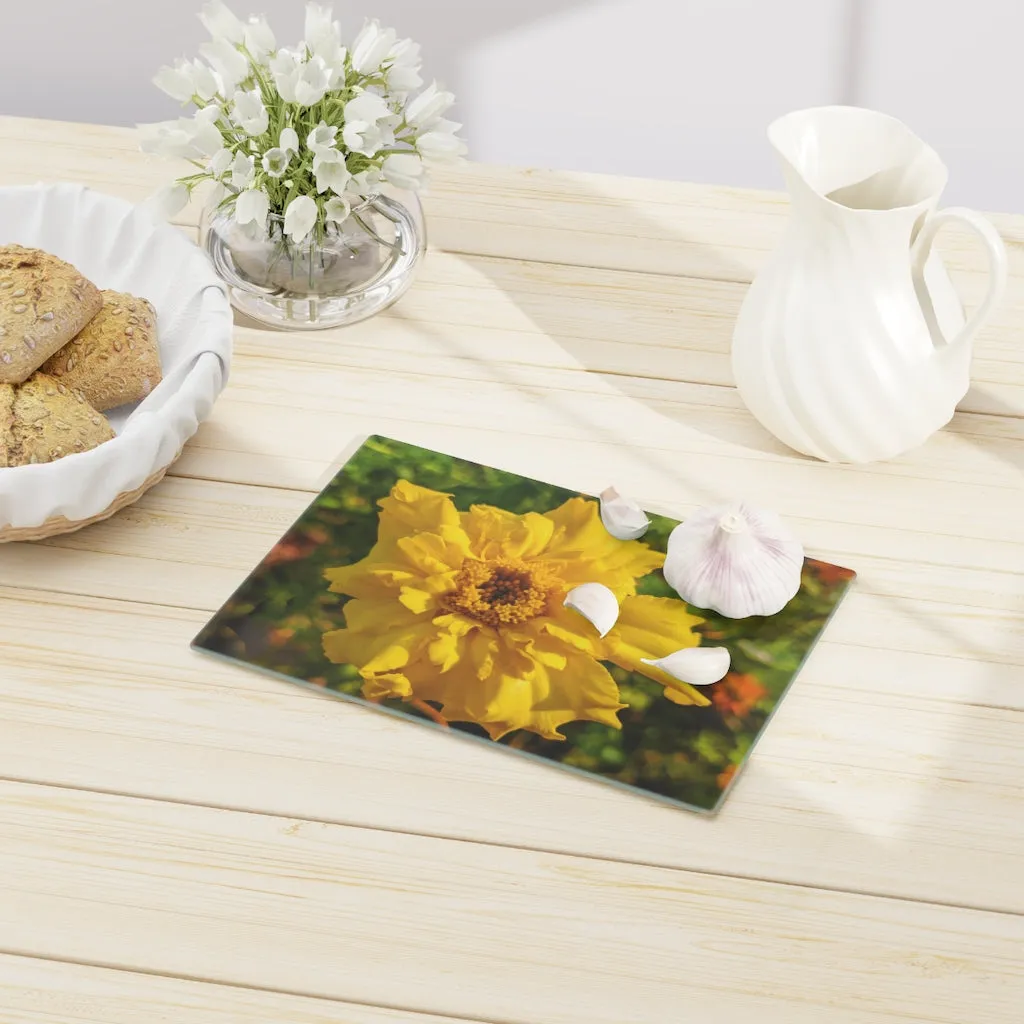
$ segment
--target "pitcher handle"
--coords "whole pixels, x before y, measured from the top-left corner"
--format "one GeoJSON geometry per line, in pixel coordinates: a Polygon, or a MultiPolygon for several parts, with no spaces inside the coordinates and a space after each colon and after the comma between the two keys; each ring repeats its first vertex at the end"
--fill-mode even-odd
{"type": "Polygon", "coordinates": [[[957,347],[967,344],[984,323],[1002,297],[1007,284],[1008,272],[1008,260],[1004,243],[994,226],[985,217],[967,208],[951,207],[937,212],[930,216],[918,234],[912,253],[912,270],[915,286],[935,343],[945,347],[957,347]],[[972,229],[980,238],[988,254],[989,260],[990,282],[988,292],[984,300],[954,339],[946,339],[939,327],[924,279],[924,269],[931,252],[934,240],[939,230],[949,222],[962,222],[972,229]]]}

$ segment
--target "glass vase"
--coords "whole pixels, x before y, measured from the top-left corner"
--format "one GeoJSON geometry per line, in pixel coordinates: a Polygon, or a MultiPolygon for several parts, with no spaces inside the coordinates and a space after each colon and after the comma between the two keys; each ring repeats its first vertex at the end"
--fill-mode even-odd
{"type": "Polygon", "coordinates": [[[415,193],[394,191],[354,199],[351,214],[343,224],[328,224],[321,234],[315,230],[298,244],[284,234],[284,216],[271,214],[265,229],[236,223],[232,208],[208,209],[203,215],[202,242],[227,289],[234,308],[262,323],[288,329],[321,329],[356,323],[378,313],[398,300],[411,284],[427,243],[421,205],[415,193]]]}

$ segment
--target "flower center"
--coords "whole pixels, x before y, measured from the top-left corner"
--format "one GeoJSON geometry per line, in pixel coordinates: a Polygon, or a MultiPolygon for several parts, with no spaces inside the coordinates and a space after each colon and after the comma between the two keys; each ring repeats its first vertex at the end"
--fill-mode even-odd
{"type": "Polygon", "coordinates": [[[517,625],[544,613],[550,594],[558,587],[558,580],[543,565],[529,565],[517,559],[499,558],[487,561],[466,561],[456,577],[454,590],[445,595],[445,603],[449,609],[494,627],[517,625]]]}

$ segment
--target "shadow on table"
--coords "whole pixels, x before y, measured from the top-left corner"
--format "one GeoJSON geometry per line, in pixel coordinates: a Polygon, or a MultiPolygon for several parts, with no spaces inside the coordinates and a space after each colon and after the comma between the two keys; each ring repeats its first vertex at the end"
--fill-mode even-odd
{"type": "MultiPolygon", "coordinates": [[[[569,357],[564,363],[593,375],[594,387],[622,395],[641,409],[649,411],[652,430],[664,430],[666,418],[706,435],[711,439],[781,457],[797,457],[761,427],[747,411],[732,387],[728,364],[731,335],[730,301],[738,310],[750,273],[727,249],[680,235],[666,237],[665,226],[647,219],[627,197],[593,194],[580,196],[609,211],[621,228],[621,244],[625,250],[637,240],[686,248],[688,264],[701,267],[701,278],[590,267],[584,285],[566,288],[560,283],[575,263],[535,262],[454,252],[491,281],[538,331],[557,344],[569,357]],[[597,341],[579,326],[594,321],[593,303],[601,300],[603,281],[611,291],[654,280],[661,299],[658,308],[641,314],[661,319],[655,326],[663,338],[672,334],[673,304],[686,302],[685,290],[705,281],[719,289],[718,305],[695,355],[715,370],[711,375],[687,374],[688,350],[664,345],[657,349],[659,357],[669,360],[671,370],[645,368],[642,355],[633,370],[628,348],[635,338],[643,337],[644,326],[620,321],[602,323],[597,341]]],[[[400,304],[388,314],[427,334],[452,357],[486,364],[489,377],[551,401],[549,390],[530,388],[515,378],[516,353],[496,350],[493,359],[440,333],[400,304]]],[[[623,439],[618,425],[582,418],[578,413],[567,413],[592,435],[619,445],[623,439]]],[[[636,450],[636,456],[660,471],[678,474],[678,467],[652,450],[636,450]]],[[[572,176],[569,192],[586,188],[583,179],[572,176]]],[[[704,492],[699,480],[694,481],[696,493],[704,492]]],[[[557,189],[557,172],[551,179],[557,189]]]]}
{"type": "MultiPolygon", "coordinates": [[[[531,245],[520,232],[518,244],[525,257],[512,259],[462,252],[457,241],[451,250],[492,283],[540,333],[558,345],[568,358],[562,364],[594,375],[594,381],[665,418],[727,444],[779,456],[794,455],[759,425],[744,407],[732,386],[730,355],[732,326],[751,276],[750,258],[737,259],[727,244],[716,244],[667,229],[627,195],[587,192],[587,176],[566,175],[566,188],[556,172],[545,172],[540,189],[569,194],[568,209],[578,194],[579,205],[605,217],[589,263],[585,243],[567,243],[563,258],[555,228],[551,238],[537,244],[538,258],[529,258],[531,245]],[[614,269],[616,248],[628,253],[631,246],[642,246],[646,254],[640,270],[614,269]],[[690,271],[651,272],[661,259],[667,267],[697,268],[690,271]],[[681,330],[689,333],[686,343],[676,344],[681,330]]],[[[488,363],[488,369],[517,361],[514,351],[494,349],[494,360],[450,347],[453,355],[488,363]]],[[[547,231],[544,210],[530,218],[547,231]]],[[[403,318],[401,303],[391,314],[403,318]]]]}
{"type": "MultiPolygon", "coordinates": [[[[748,847],[755,836],[767,845],[763,859],[750,855],[749,877],[997,910],[1006,909],[1003,889],[1024,854],[1024,815],[1019,814],[1019,781],[1024,775],[1024,588],[1009,582],[1002,608],[986,593],[957,603],[955,567],[949,567],[947,592],[943,600],[910,599],[899,592],[898,581],[863,572],[855,595],[865,627],[851,642],[834,642],[826,631],[824,647],[813,655],[717,819],[704,820],[680,811],[655,814],[668,851],[676,844],[690,851],[683,860],[698,870],[743,875],[745,870],[708,862],[702,850],[723,844],[748,847]],[[874,652],[873,675],[862,677],[835,668],[845,649],[856,662],[860,646],[874,652]],[[787,864],[769,849],[773,842],[792,852],[795,841],[810,851],[787,864]],[[879,652],[891,654],[892,669],[877,670],[879,652]],[[822,714],[820,725],[806,723],[808,705],[822,714]],[[791,757],[786,737],[800,737],[791,757]],[[818,669],[831,658],[832,672],[818,669]]],[[[536,327],[564,349],[580,369],[592,373],[596,388],[624,395],[654,425],[669,419],[731,446],[764,452],[781,465],[803,460],[761,431],[728,386],[647,380],[604,371],[586,338],[566,335],[577,296],[539,300],[526,277],[501,273],[503,260],[469,257],[536,327]]],[[[629,448],[631,458],[684,485],[696,503],[723,497],[652,435],[650,446],[626,438],[622,423],[602,417],[600,403],[574,403],[538,383],[537,369],[521,370],[507,352],[490,359],[458,341],[457,335],[403,312],[401,304],[389,314],[405,320],[451,357],[487,363],[486,377],[547,403],[558,403],[560,415],[598,443],[629,448]]],[[[731,280],[742,273],[722,250],[708,247],[706,265],[731,280]]],[[[623,232],[623,244],[663,229],[638,217],[623,232]]],[[[1024,452],[1010,441],[1000,447],[1000,456],[1021,469],[1024,452]]],[[[822,489],[850,469],[822,466],[822,489]]],[[[729,333],[719,325],[715,338],[720,354],[728,353],[729,333]]],[[[530,836],[529,801],[524,799],[520,835],[530,836]]],[[[544,278],[546,264],[532,264],[529,279],[544,278]]],[[[1008,578],[1018,582],[1020,566],[1006,565],[1008,578]]],[[[537,792],[543,792],[544,776],[537,774],[537,792]]],[[[573,852],[587,856],[585,840],[573,852]]],[[[855,609],[840,608],[837,622],[855,609]]]]}
{"type": "MultiPolygon", "coordinates": [[[[770,737],[785,733],[789,709],[803,691],[834,696],[834,720],[820,724],[834,762],[811,758],[807,769],[820,774],[800,784],[755,753],[750,780],[742,778],[718,818],[708,821],[681,816],[675,828],[666,815],[666,844],[675,830],[689,838],[714,830],[734,834],[737,842],[749,843],[753,830],[776,828],[749,806],[767,786],[773,808],[786,808],[785,821],[821,852],[792,871],[781,870],[775,878],[861,892],[863,883],[829,866],[832,854],[848,865],[874,865],[877,882],[867,893],[917,898],[932,902],[1001,909],[998,886],[1024,854],[1024,823],[1016,810],[1015,824],[1006,827],[1002,802],[1024,775],[1024,657],[1021,629],[1024,589],[1018,587],[1004,612],[1006,628],[980,641],[973,636],[973,609],[945,603],[911,600],[863,575],[861,605],[872,604],[874,632],[863,641],[875,650],[892,650],[894,665],[902,666],[933,638],[936,651],[955,651],[964,669],[964,685],[947,684],[945,692],[929,693],[927,657],[912,661],[913,681],[890,689],[883,675],[853,684],[878,705],[877,738],[857,732],[864,724],[846,721],[841,687],[816,674],[816,653],[766,735],[765,750],[785,755],[770,737]],[[991,878],[991,889],[959,881],[943,891],[942,878],[961,862],[973,879],[991,878]],[[941,871],[927,869],[938,848],[946,850],[941,871]],[[953,836],[935,825],[960,820],[964,827],[953,836]],[[878,756],[869,769],[864,767],[865,744],[878,756]],[[912,648],[902,638],[907,631],[923,638],[912,648]],[[972,783],[964,779],[964,764],[974,765],[972,783]],[[979,764],[989,769],[979,781],[979,764]]],[[[680,382],[658,383],[655,396],[644,395],[642,367],[637,378],[607,372],[596,360],[587,339],[566,334],[573,304],[587,299],[565,294],[560,303],[537,300],[528,283],[512,287],[498,260],[469,257],[543,333],[557,342],[580,368],[650,411],[727,444],[765,453],[780,461],[809,461],[785,448],[758,425],[729,386],[680,382]]],[[[631,455],[652,469],[683,481],[696,501],[719,498],[668,451],[624,441],[619,425],[588,417],[566,402],[561,412],[597,440],[612,445],[629,444],[631,455]]],[[[705,247],[708,279],[741,282],[746,273],[719,248],[705,247]]],[[[555,403],[558,395],[518,380],[514,365],[503,358],[488,362],[489,376],[555,403]]],[[[481,358],[417,319],[414,323],[453,355],[468,360],[481,358]]],[[[665,231],[637,215],[622,241],[665,231]]],[[[1004,457],[1024,469],[1024,446],[1006,445],[1004,457]]],[[[728,355],[731,329],[714,334],[718,353],[728,355]]],[[[822,466],[822,488],[828,485],[833,469],[822,466]]],[[[544,264],[534,264],[530,276],[544,275],[544,264]]],[[[735,289],[736,309],[744,290],[739,284],[735,289]]]]}

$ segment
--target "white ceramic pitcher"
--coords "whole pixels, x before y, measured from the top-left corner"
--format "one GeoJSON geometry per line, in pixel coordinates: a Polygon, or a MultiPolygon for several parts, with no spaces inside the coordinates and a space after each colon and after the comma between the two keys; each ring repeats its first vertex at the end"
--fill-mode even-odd
{"type": "Polygon", "coordinates": [[[937,154],[896,119],[873,111],[849,107],[826,107],[790,113],[769,126],[769,139],[781,159],[793,206],[785,238],[749,289],[734,330],[732,359],[735,381],[748,408],[766,428],[795,450],[829,461],[864,462],[892,457],[919,445],[949,421],[968,388],[972,337],[990,314],[1005,288],[1007,272],[1005,247],[992,225],[976,213],[959,207],[936,211],[948,172],[937,154]],[[989,254],[991,281],[987,297],[969,321],[932,243],[938,230],[949,221],[962,221],[977,233],[989,254]]]}

